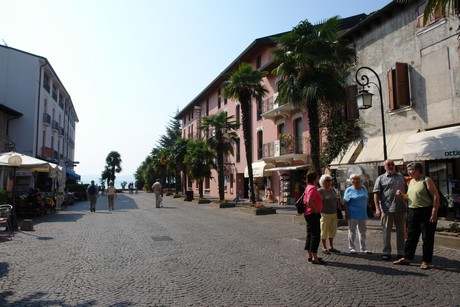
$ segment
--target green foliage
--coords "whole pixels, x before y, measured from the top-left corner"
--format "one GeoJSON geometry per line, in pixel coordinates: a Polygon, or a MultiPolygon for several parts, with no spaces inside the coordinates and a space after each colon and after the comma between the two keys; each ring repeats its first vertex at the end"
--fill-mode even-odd
{"type": "Polygon", "coordinates": [[[347,42],[341,40],[339,35],[340,19],[336,16],[314,26],[306,20],[301,22],[290,32],[276,39],[280,48],[274,51],[275,56],[274,60],[278,65],[274,72],[279,77],[278,86],[279,94],[276,100],[281,104],[291,103],[299,108],[307,111],[309,123],[311,156],[313,167],[317,172],[321,172],[320,151],[320,127],[323,114],[319,112],[324,109],[324,105],[330,105],[341,104],[346,98],[345,86],[348,73],[354,62],[354,50],[348,46],[347,42]]]}
{"type": "Polygon", "coordinates": [[[251,202],[255,203],[254,183],[252,165],[252,119],[251,121],[253,99],[261,104],[264,95],[268,92],[262,83],[262,80],[268,73],[253,68],[251,64],[247,63],[241,63],[238,68],[223,85],[225,97],[239,101],[241,105],[242,120],[243,126],[243,135],[246,154],[246,161],[248,169],[250,191],[251,197],[251,202]]]}
{"type": "Polygon", "coordinates": [[[233,146],[235,142],[239,140],[238,134],[234,131],[240,127],[240,124],[233,120],[234,116],[227,116],[227,112],[219,112],[218,114],[203,117],[202,124],[199,128],[206,131],[209,136],[206,138],[206,143],[211,151],[216,155],[217,161],[219,195],[219,199],[224,200],[224,156],[233,155],[233,146]]]}
{"type": "Polygon", "coordinates": [[[121,162],[122,162],[120,154],[116,151],[111,151],[106,158],[106,165],[103,172],[102,171],[101,176],[102,180],[112,181],[115,182],[116,177],[115,173],[120,173],[122,170],[121,166],[121,162]]]}
{"type": "Polygon", "coordinates": [[[360,129],[358,121],[347,121],[340,112],[331,113],[330,111],[328,119],[323,123],[326,128],[327,141],[322,149],[320,164],[322,168],[323,168],[330,164],[333,159],[343,153],[351,142],[354,141],[360,137],[360,129]]]}

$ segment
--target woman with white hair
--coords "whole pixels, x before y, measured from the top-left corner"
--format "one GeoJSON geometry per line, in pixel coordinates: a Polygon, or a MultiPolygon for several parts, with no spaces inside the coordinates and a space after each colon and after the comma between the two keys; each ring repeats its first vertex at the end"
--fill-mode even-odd
{"type": "Polygon", "coordinates": [[[366,220],[368,219],[367,210],[367,200],[368,196],[366,188],[361,183],[361,176],[357,174],[351,174],[350,178],[351,186],[346,189],[343,200],[345,209],[345,217],[348,221],[349,227],[348,235],[349,245],[349,250],[351,254],[356,254],[355,241],[357,231],[358,233],[360,247],[360,251],[367,254],[372,253],[366,249],[366,220]]]}
{"type": "Polygon", "coordinates": [[[337,253],[341,252],[333,247],[333,239],[335,238],[337,231],[338,217],[337,219],[338,200],[336,191],[332,187],[332,178],[329,174],[325,174],[320,177],[319,182],[321,188],[317,189],[322,196],[322,203],[321,218],[320,222],[321,226],[321,236],[323,251],[324,254],[337,253]],[[327,239],[329,242],[330,249],[327,248],[327,239]]]}

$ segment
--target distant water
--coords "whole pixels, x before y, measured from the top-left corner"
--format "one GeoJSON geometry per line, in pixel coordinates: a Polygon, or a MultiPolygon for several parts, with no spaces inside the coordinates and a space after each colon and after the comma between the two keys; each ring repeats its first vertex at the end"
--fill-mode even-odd
{"type": "MultiPolygon", "coordinates": [[[[132,183],[136,183],[133,175],[129,175],[117,174],[116,176],[115,183],[115,187],[121,189],[121,183],[124,181],[128,182],[126,183],[128,184],[132,182],[132,183]]],[[[89,184],[93,179],[96,183],[100,183],[100,175],[81,175],[81,182],[85,184],[89,184]]],[[[126,184],[126,189],[127,187],[127,185],[126,184]]]]}

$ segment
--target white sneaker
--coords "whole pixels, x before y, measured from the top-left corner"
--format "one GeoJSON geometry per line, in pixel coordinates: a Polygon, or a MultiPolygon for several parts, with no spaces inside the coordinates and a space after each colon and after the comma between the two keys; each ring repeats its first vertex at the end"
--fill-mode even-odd
{"type": "Polygon", "coordinates": [[[353,254],[357,254],[357,253],[354,249],[350,249],[350,253],[353,254]]]}
{"type": "Polygon", "coordinates": [[[368,250],[364,250],[363,252],[362,250],[362,253],[367,254],[371,254],[373,253],[368,250]]]}

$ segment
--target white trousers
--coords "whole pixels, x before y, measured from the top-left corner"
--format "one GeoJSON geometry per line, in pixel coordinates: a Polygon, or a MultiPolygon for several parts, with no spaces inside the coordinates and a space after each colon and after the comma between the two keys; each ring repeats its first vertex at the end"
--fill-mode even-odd
{"type": "Polygon", "coordinates": [[[366,220],[364,219],[349,219],[348,222],[349,227],[348,236],[349,246],[349,250],[355,250],[356,252],[355,242],[357,231],[358,235],[360,247],[360,251],[362,252],[367,250],[366,245],[366,220]]]}

